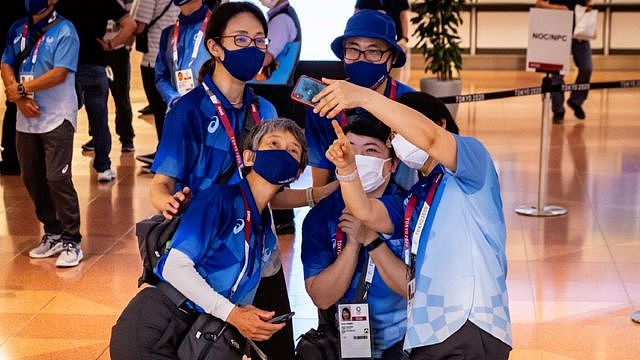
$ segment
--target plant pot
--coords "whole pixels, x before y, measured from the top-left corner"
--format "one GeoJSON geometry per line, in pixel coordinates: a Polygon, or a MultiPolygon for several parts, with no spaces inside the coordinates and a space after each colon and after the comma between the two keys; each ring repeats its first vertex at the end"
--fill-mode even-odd
{"type": "MultiPolygon", "coordinates": [[[[420,87],[422,91],[436,97],[455,96],[461,94],[462,86],[462,79],[456,79],[445,81],[441,81],[434,77],[420,79],[420,87]]],[[[446,104],[453,118],[456,119],[458,104],[446,104]]]]}

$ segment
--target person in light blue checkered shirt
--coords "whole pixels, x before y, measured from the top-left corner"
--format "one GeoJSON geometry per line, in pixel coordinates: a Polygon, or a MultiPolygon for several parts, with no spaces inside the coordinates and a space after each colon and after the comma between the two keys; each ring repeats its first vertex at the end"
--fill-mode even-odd
{"type": "Polygon", "coordinates": [[[409,166],[420,171],[422,176],[406,197],[391,196],[367,200],[357,177],[352,181],[350,174],[357,171],[352,148],[337,124],[333,126],[338,138],[327,152],[327,158],[335,164],[346,206],[355,216],[375,231],[405,238],[405,266],[409,272],[407,284],[407,331],[403,345],[413,359],[449,359],[453,357],[479,359],[508,359],[512,344],[511,328],[506,283],[507,264],[505,247],[506,231],[498,178],[492,159],[485,147],[476,139],[457,135],[457,126],[443,103],[425,92],[404,94],[396,103],[370,90],[342,81],[330,81],[330,85],[313,100],[319,102],[314,111],[329,116],[348,107],[363,107],[397,132],[390,141],[399,159],[409,166]]]}

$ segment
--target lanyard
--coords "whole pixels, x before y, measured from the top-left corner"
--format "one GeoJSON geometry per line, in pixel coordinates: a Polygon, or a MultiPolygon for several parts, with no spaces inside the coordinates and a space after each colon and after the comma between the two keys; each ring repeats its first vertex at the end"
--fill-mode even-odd
{"type": "MultiPolygon", "coordinates": [[[[240,151],[235,134],[231,125],[227,114],[222,105],[215,95],[203,81],[203,86],[207,94],[212,102],[229,138],[232,148],[240,177],[243,178],[241,171],[244,166],[240,151]]],[[[252,103],[250,107],[251,114],[255,124],[258,125],[260,122],[260,117],[256,106],[252,103]]]]}
{"type": "MultiPolygon", "coordinates": [[[[32,70],[36,63],[40,47],[44,39],[46,32],[38,40],[34,48],[32,57],[31,58],[31,66],[29,70],[32,70]]],[[[23,51],[26,47],[26,41],[28,37],[29,27],[28,28],[28,21],[23,28],[21,39],[20,50],[23,51]]],[[[56,20],[58,14],[54,11],[51,16],[47,22],[49,24],[56,20]]]]}
{"type": "MultiPolygon", "coordinates": [[[[365,283],[362,296],[362,299],[366,300],[369,288],[372,283],[372,281],[375,271],[375,265],[371,257],[372,256],[367,256],[367,261],[366,273],[360,275],[365,277],[365,283]]],[[[344,238],[344,233],[338,226],[336,229],[336,253],[338,257],[343,250],[344,238]]]]}
{"type": "Polygon", "coordinates": [[[417,204],[418,197],[414,194],[411,193],[404,216],[404,227],[403,231],[404,239],[404,257],[405,263],[409,268],[410,277],[412,277],[415,267],[415,261],[418,249],[420,238],[435,196],[436,191],[443,177],[443,173],[441,171],[435,175],[421,211],[418,218],[413,234],[410,242],[410,223],[413,212],[417,204]]]}
{"type": "MultiPolygon", "coordinates": [[[[190,68],[193,63],[197,57],[200,45],[204,36],[205,31],[212,12],[208,11],[195,38],[192,52],[190,60],[187,67],[190,68]]],[[[180,22],[181,21],[177,20],[173,30],[172,53],[172,58],[174,65],[174,70],[179,70],[178,65],[178,41],[180,26],[180,22]]]]}
{"type": "MultiPolygon", "coordinates": [[[[389,99],[396,101],[397,97],[397,81],[394,79],[389,79],[391,80],[390,85],[389,99]]],[[[342,111],[339,115],[339,122],[342,129],[344,129],[347,125],[347,116],[345,111],[342,111]]]]}
{"type": "MultiPolygon", "coordinates": [[[[242,278],[247,272],[247,267],[249,275],[253,274],[253,270],[255,259],[254,258],[249,266],[249,254],[252,228],[251,211],[247,196],[241,187],[240,190],[242,196],[244,208],[244,236],[245,240],[244,247],[244,261],[243,266],[233,286],[232,286],[229,298],[231,298],[235,293],[239,285],[242,278]]],[[[266,234],[264,234],[262,241],[262,248],[260,252],[264,250],[266,234]]]]}

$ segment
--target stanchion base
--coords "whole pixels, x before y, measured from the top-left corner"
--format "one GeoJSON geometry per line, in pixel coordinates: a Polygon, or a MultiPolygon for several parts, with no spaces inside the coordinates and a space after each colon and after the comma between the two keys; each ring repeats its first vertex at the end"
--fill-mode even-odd
{"type": "Polygon", "coordinates": [[[632,321],[636,323],[640,323],[640,311],[635,311],[637,312],[632,313],[631,318],[632,321]]]}
{"type": "Polygon", "coordinates": [[[565,208],[558,206],[550,205],[548,206],[544,206],[541,212],[536,206],[521,206],[515,209],[516,213],[521,215],[539,217],[544,217],[559,216],[567,214],[567,210],[565,208]]]}

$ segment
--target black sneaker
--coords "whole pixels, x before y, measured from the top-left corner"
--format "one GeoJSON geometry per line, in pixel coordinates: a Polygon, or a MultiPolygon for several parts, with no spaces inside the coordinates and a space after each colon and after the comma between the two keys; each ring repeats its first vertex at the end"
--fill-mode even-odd
{"type": "Polygon", "coordinates": [[[155,157],[155,153],[153,153],[149,154],[136,156],[136,158],[137,160],[150,165],[153,163],[155,157]]]}
{"type": "Polygon", "coordinates": [[[137,111],[143,115],[149,115],[153,113],[152,109],[150,105],[148,105],[143,108],[137,111]]]}
{"type": "Polygon", "coordinates": [[[132,141],[124,141],[126,142],[122,142],[121,152],[126,153],[135,151],[135,148],[132,141]]]}
{"type": "Polygon", "coordinates": [[[84,151],[88,151],[90,152],[95,150],[95,146],[93,138],[86,143],[82,145],[83,152],[84,151]]]}
{"type": "Polygon", "coordinates": [[[5,161],[1,161],[0,164],[0,175],[6,175],[4,176],[15,175],[20,175],[21,171],[19,166],[15,164],[9,164],[9,163],[5,161]]]}
{"type": "Polygon", "coordinates": [[[562,124],[564,121],[564,117],[565,113],[563,112],[557,112],[553,114],[553,119],[552,117],[553,124],[562,124]]]}
{"type": "Polygon", "coordinates": [[[580,120],[584,120],[586,117],[586,115],[583,109],[580,105],[576,104],[574,104],[570,98],[567,102],[567,104],[574,112],[575,117],[580,120]]]}

